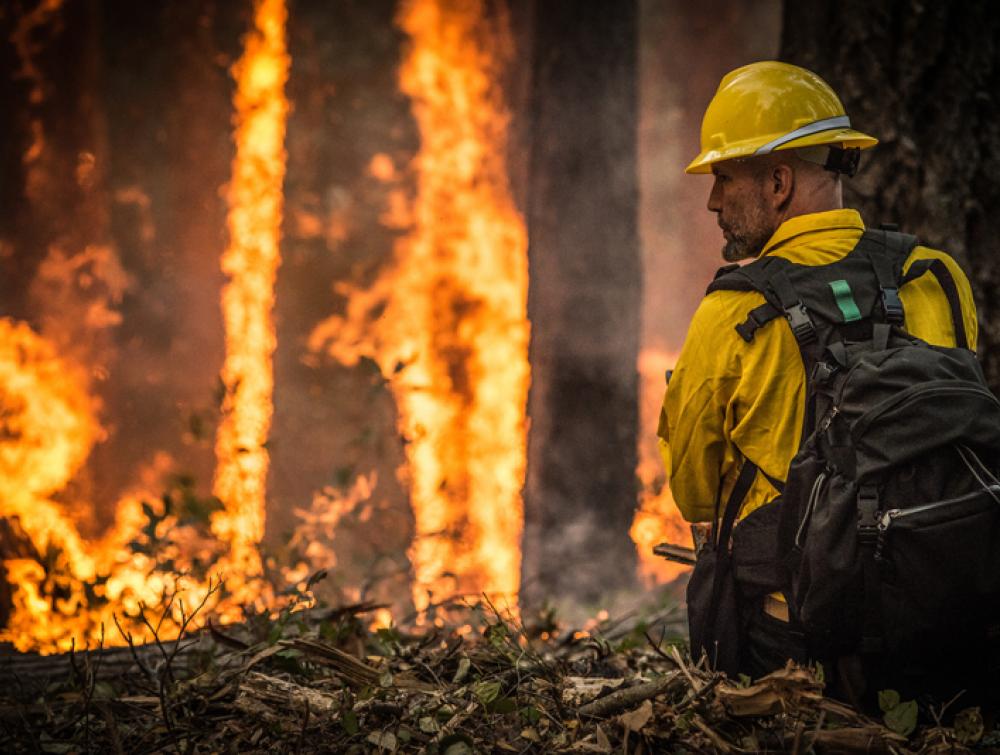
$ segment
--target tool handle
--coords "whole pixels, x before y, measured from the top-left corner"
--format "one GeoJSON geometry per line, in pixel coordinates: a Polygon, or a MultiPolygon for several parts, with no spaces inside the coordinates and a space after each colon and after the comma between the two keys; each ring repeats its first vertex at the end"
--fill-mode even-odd
{"type": "Polygon", "coordinates": [[[696,560],[694,549],[669,543],[662,543],[653,547],[653,551],[654,555],[660,556],[668,560],[687,565],[694,565],[696,560]]]}

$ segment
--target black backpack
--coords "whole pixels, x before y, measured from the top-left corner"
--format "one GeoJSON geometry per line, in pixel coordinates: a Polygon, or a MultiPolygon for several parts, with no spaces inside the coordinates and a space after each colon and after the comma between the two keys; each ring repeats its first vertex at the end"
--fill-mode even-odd
{"type": "Polygon", "coordinates": [[[901,272],[917,239],[885,228],[866,231],[855,248],[841,260],[822,266],[797,265],[779,257],[764,257],[746,265],[723,268],[708,290],[758,291],[766,299],[735,329],[747,343],[773,320],[785,319],[797,339],[807,375],[806,409],[799,449],[791,464],[775,514],[777,581],[788,600],[792,622],[803,632],[813,659],[862,656],[868,669],[890,674],[882,683],[904,689],[908,678],[923,686],[949,669],[962,685],[970,663],[983,672],[993,663],[1000,616],[1000,403],[987,387],[976,357],[968,348],[957,287],[943,261],[920,260],[901,272]],[[949,301],[958,348],[937,348],[907,334],[899,289],[928,272],[934,275],[949,301]]]}

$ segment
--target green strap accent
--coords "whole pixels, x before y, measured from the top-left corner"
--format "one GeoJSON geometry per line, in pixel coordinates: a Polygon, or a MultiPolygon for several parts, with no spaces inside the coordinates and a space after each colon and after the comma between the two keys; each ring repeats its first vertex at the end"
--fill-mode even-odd
{"type": "Polygon", "coordinates": [[[853,322],[861,319],[861,314],[854,299],[849,285],[846,280],[841,279],[828,283],[834,294],[836,302],[844,317],[844,322],[853,322]]]}

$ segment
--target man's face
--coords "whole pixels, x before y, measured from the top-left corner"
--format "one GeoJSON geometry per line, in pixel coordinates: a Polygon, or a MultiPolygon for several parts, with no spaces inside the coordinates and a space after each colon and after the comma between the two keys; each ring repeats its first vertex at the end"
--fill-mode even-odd
{"type": "Polygon", "coordinates": [[[712,167],[715,179],[708,203],[708,209],[716,214],[725,239],[722,256],[728,263],[757,257],[774,232],[772,213],[766,199],[767,171],[765,167],[750,160],[721,162],[712,167]]]}

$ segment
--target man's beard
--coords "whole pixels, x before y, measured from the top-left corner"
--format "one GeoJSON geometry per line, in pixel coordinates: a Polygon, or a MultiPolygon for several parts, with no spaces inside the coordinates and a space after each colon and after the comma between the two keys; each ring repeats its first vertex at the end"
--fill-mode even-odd
{"type": "Polygon", "coordinates": [[[737,220],[738,230],[734,230],[732,226],[725,224],[719,219],[719,226],[730,234],[722,249],[722,256],[724,260],[731,263],[753,258],[759,256],[765,245],[773,234],[773,229],[767,229],[763,221],[763,214],[759,208],[753,207],[742,217],[737,220]]]}

